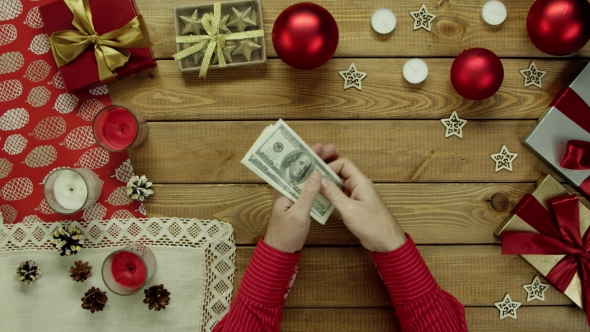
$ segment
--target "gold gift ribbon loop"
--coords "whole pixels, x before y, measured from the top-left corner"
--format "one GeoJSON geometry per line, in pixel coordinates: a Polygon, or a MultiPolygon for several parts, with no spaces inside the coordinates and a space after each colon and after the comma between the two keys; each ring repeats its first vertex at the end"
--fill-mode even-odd
{"type": "Polygon", "coordinates": [[[215,52],[217,53],[219,62],[219,67],[224,68],[227,64],[223,52],[223,48],[227,40],[239,40],[264,36],[264,30],[255,30],[243,32],[220,34],[219,29],[221,22],[221,2],[214,2],[214,14],[208,13],[204,14],[201,20],[203,27],[208,35],[199,35],[177,36],[176,43],[197,43],[173,55],[174,59],[178,61],[190,55],[206,49],[202,62],[200,70],[199,77],[205,77],[212,57],[215,52]]]}
{"type": "Polygon", "coordinates": [[[136,16],[122,27],[100,35],[95,31],[92,21],[92,14],[87,0],[64,0],[74,16],[72,24],[77,30],[64,30],[53,33],[49,38],[53,55],[59,67],[71,62],[81,55],[89,45],[94,44],[94,51],[97,62],[100,81],[105,84],[118,80],[116,70],[126,65],[129,60],[130,52],[124,48],[138,48],[147,47],[152,45],[147,37],[147,32],[141,16],[136,16]]]}

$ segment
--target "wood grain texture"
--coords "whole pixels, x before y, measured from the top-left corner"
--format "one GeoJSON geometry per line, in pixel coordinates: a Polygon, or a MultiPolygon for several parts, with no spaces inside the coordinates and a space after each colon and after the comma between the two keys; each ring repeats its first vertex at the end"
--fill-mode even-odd
{"type": "Polygon", "coordinates": [[[190,120],[317,119],[440,119],[449,116],[454,109],[464,119],[537,119],[551,102],[556,95],[576,74],[586,61],[536,60],[537,67],[548,72],[543,79],[543,90],[536,87],[523,88],[524,79],[518,70],[528,67],[530,60],[507,59],[503,60],[505,75],[503,85],[494,96],[482,101],[468,101],[457,95],[450,81],[450,70],[453,59],[425,59],[429,67],[429,76],[423,84],[413,85],[406,82],[402,75],[402,67],[407,59],[356,59],[335,59],[319,69],[308,71],[294,70],[278,60],[270,60],[266,66],[241,67],[224,70],[210,70],[206,80],[199,79],[197,74],[181,74],[174,61],[158,61],[158,67],[144,71],[109,86],[114,103],[126,106],[139,111],[151,121],[190,120]],[[343,89],[343,81],[337,72],[347,69],[352,61],[360,71],[369,73],[362,83],[363,90],[343,89]]]}
{"type": "MultiPolygon", "coordinates": [[[[517,320],[509,318],[502,320],[497,319],[499,315],[497,308],[466,308],[466,316],[469,332],[511,332],[515,331],[522,332],[588,331],[585,315],[581,310],[573,307],[522,307],[518,309],[517,320]]],[[[290,332],[329,331],[352,332],[362,331],[381,332],[396,332],[401,331],[392,309],[377,308],[365,309],[304,309],[286,308],[284,312],[281,331],[290,332]]]]}
{"type": "MultiPolygon", "coordinates": [[[[513,300],[521,302],[526,306],[571,305],[572,303],[566,296],[551,287],[545,292],[546,300],[526,302],[526,293],[521,285],[529,284],[537,273],[524,259],[515,255],[502,255],[500,246],[483,245],[457,246],[418,246],[421,253],[431,272],[441,287],[454,296],[465,306],[493,306],[494,302],[501,301],[507,292],[513,300]]],[[[297,278],[286,302],[286,307],[387,307],[392,305],[387,291],[374,267],[374,262],[369,252],[361,247],[305,247],[302,251],[297,278]]],[[[238,287],[253,251],[253,247],[241,247],[237,249],[235,291],[238,287]]]]}
{"type": "MultiPolygon", "coordinates": [[[[533,184],[376,184],[377,188],[384,201],[405,231],[412,235],[415,242],[422,244],[479,244],[500,243],[493,235],[494,230],[509,216],[510,210],[524,195],[532,190],[533,184]],[[490,201],[492,196],[497,193],[505,195],[509,201],[508,207],[500,211],[495,210],[490,201]]],[[[215,219],[230,223],[234,228],[235,239],[237,244],[255,244],[265,233],[272,203],[272,186],[252,184],[236,185],[174,185],[155,185],[155,195],[145,202],[150,217],[161,217],[172,216],[188,218],[215,219]]],[[[311,245],[339,245],[358,244],[358,240],[348,231],[336,212],[324,226],[312,221],[311,229],[306,242],[311,245]]]]}
{"type": "MultiPolygon", "coordinates": [[[[339,27],[339,44],[336,53],[336,57],[352,57],[441,56],[456,56],[466,48],[485,47],[501,56],[518,57],[543,57],[547,55],[538,50],[529,40],[526,29],[526,17],[531,4],[530,0],[504,0],[508,13],[507,20],[498,27],[492,27],[485,24],[480,17],[481,8],[486,0],[431,0],[427,1],[411,0],[393,3],[386,0],[346,0],[317,0],[316,3],[326,8],[334,17],[339,27]],[[393,33],[384,36],[373,32],[370,23],[371,16],[377,8],[390,8],[397,16],[397,26],[393,33]],[[429,11],[437,16],[430,33],[422,29],[413,32],[413,18],[409,15],[409,11],[417,11],[423,3],[429,11]]],[[[156,57],[161,58],[170,58],[175,51],[172,8],[176,6],[186,6],[201,3],[211,3],[211,0],[136,0],[139,12],[144,15],[156,57]]],[[[298,0],[274,0],[263,2],[263,17],[266,42],[269,56],[276,56],[271,40],[272,28],[277,17],[289,5],[299,2],[298,0]]],[[[590,47],[588,45],[578,52],[577,56],[590,56],[590,47]]]]}
{"type": "MultiPolygon", "coordinates": [[[[470,121],[463,129],[463,140],[456,137],[444,138],[444,127],[439,121],[431,120],[417,121],[288,121],[289,125],[310,145],[316,142],[334,142],[339,148],[342,156],[353,160],[374,182],[533,182],[551,170],[519,143],[530,130],[535,121],[470,121]],[[499,152],[504,143],[512,153],[519,154],[513,164],[513,171],[494,172],[495,164],[489,155],[499,152]]],[[[148,174],[150,179],[157,183],[262,183],[261,179],[239,162],[269,122],[159,122],[150,124],[150,133],[146,142],[139,148],[130,152],[135,171],[140,174],[148,174]]]]}

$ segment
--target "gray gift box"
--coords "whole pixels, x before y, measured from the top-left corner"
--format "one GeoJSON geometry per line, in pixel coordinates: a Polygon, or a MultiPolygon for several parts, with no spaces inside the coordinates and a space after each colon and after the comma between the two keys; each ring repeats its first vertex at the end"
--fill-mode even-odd
{"type": "MultiPolygon", "coordinates": [[[[245,31],[258,30],[264,30],[262,14],[262,8],[260,0],[244,0],[240,1],[221,1],[221,12],[222,16],[231,15],[233,6],[238,10],[243,11],[250,7],[252,8],[251,18],[257,23],[257,27],[250,27],[245,31]]],[[[251,61],[247,61],[243,56],[237,56],[233,63],[227,63],[227,68],[248,65],[256,65],[265,64],[267,61],[265,39],[264,37],[255,37],[251,39],[262,47],[258,50],[252,52],[251,61]]],[[[175,35],[180,37],[183,24],[179,18],[181,15],[186,16],[190,16],[196,8],[200,17],[203,13],[213,12],[213,1],[212,3],[193,5],[194,6],[177,7],[173,7],[175,28],[175,35]]],[[[201,66],[201,61],[195,65],[192,55],[178,61],[177,60],[180,72],[190,72],[199,71],[201,66]]],[[[193,45],[192,43],[177,43],[177,53],[193,45]]],[[[217,69],[220,65],[211,63],[208,69],[217,69]]],[[[233,28],[231,28],[233,33],[237,31],[233,28]]]]}
{"type": "Polygon", "coordinates": [[[590,105],[590,65],[588,63],[572,83],[559,93],[546,111],[539,119],[537,124],[523,140],[523,144],[571,184],[576,187],[589,198],[590,196],[590,170],[574,170],[561,167],[560,164],[565,154],[568,141],[575,140],[590,141],[590,107],[571,107],[571,105],[586,106],[590,105]]]}

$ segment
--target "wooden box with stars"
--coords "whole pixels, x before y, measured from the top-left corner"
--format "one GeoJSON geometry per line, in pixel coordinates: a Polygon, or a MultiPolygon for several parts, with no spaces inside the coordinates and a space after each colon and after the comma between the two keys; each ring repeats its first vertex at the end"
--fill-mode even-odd
{"type": "MultiPolygon", "coordinates": [[[[221,1],[221,22],[219,26],[219,34],[228,34],[246,31],[263,30],[262,6],[260,0],[246,0],[242,1],[221,1]]],[[[226,41],[222,51],[226,61],[226,67],[232,67],[265,64],[267,61],[265,41],[264,37],[254,37],[236,41],[230,40],[226,41]]],[[[214,12],[214,3],[196,5],[173,8],[176,36],[197,35],[208,35],[207,31],[203,27],[201,20],[204,14],[214,12]]],[[[199,71],[205,54],[205,49],[177,61],[180,72],[192,72],[199,71]]],[[[212,56],[208,69],[214,69],[220,68],[216,52],[212,56]]],[[[178,53],[195,44],[193,43],[176,43],[178,53]]]]}
{"type": "Polygon", "coordinates": [[[585,196],[590,198],[590,65],[586,65],[576,78],[556,96],[545,112],[539,119],[537,124],[523,140],[523,144],[528,148],[572,185],[578,188],[585,196]]]}
{"type": "MultiPolygon", "coordinates": [[[[563,226],[558,226],[565,218],[555,216],[556,209],[551,200],[570,199],[578,202],[579,213],[578,218],[579,224],[571,223],[572,228],[579,229],[580,239],[586,239],[585,234],[590,226],[590,210],[573,195],[559,182],[549,174],[536,183],[535,189],[530,195],[526,195],[513,210],[513,214],[498,227],[494,234],[506,242],[507,234],[517,232],[542,234],[547,232],[541,228],[546,227],[547,229],[557,227],[562,232],[567,232],[563,226]],[[531,226],[532,219],[537,220],[541,225],[544,213],[548,213],[555,218],[563,220],[559,222],[554,219],[548,222],[553,225],[531,226]],[[528,206],[524,207],[523,203],[527,202],[528,206]]],[[[520,254],[526,261],[550,282],[548,275],[557,272],[552,270],[565,259],[576,258],[562,254],[520,254]]],[[[582,276],[579,269],[575,274],[563,292],[568,297],[580,308],[584,307],[582,276]]],[[[518,244],[528,248],[531,244],[518,240],[518,244]]],[[[503,254],[510,250],[505,250],[503,242],[503,254]]],[[[541,241],[546,244],[550,241],[541,241]]],[[[553,285],[558,291],[559,288],[553,285]]]]}

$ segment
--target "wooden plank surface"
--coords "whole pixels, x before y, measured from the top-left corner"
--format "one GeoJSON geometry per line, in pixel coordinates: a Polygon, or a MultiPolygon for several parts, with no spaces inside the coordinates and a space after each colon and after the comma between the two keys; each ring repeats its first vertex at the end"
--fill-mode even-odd
{"type": "MultiPolygon", "coordinates": [[[[385,202],[404,230],[412,235],[415,242],[422,244],[477,244],[500,243],[492,234],[498,225],[507,218],[511,209],[524,194],[532,190],[534,184],[468,184],[433,184],[377,184],[377,188],[385,202]],[[496,201],[492,205],[492,198],[505,200],[505,204],[496,201]]],[[[234,228],[236,244],[254,244],[265,232],[272,202],[272,186],[252,184],[238,185],[188,185],[170,184],[168,185],[155,185],[155,195],[145,202],[150,216],[173,216],[190,218],[197,216],[204,219],[217,219],[230,223],[234,228]]],[[[306,244],[317,245],[345,245],[359,242],[346,228],[336,213],[324,226],[313,221],[306,244]]]]}
{"type": "MultiPolygon", "coordinates": [[[[544,174],[550,172],[549,168],[519,143],[534,125],[535,121],[470,121],[463,129],[463,140],[455,137],[444,139],[444,126],[437,120],[423,121],[292,121],[288,123],[310,146],[316,142],[333,142],[339,147],[341,155],[352,160],[375,182],[534,182],[544,174]],[[511,152],[519,154],[513,164],[513,171],[494,172],[495,164],[489,155],[500,151],[503,143],[511,152]]],[[[265,127],[271,122],[159,122],[150,124],[150,133],[146,142],[139,148],[130,152],[135,171],[141,174],[149,174],[150,179],[157,183],[260,183],[261,179],[239,162],[265,127]]]]}
{"type": "MultiPolygon", "coordinates": [[[[588,331],[585,315],[581,310],[573,307],[521,307],[518,311],[518,320],[508,318],[503,320],[498,320],[498,310],[494,308],[472,308],[466,308],[467,323],[470,332],[487,332],[491,331],[498,332],[545,332],[566,331],[570,332],[583,331],[588,331]]],[[[387,332],[401,331],[394,316],[393,309],[336,309],[332,308],[326,309],[289,309],[284,310],[283,323],[280,331],[291,332],[324,331],[331,331],[354,332],[358,331],[387,332]]]]}
{"type": "Polygon", "coordinates": [[[321,68],[311,71],[303,71],[292,69],[279,60],[270,60],[266,66],[243,67],[210,71],[206,80],[199,79],[197,74],[180,74],[174,61],[158,61],[158,67],[147,70],[109,86],[114,103],[126,106],[139,111],[151,121],[188,120],[289,119],[440,119],[449,116],[454,109],[464,119],[536,119],[542,114],[555,96],[580,70],[586,61],[536,60],[537,67],[548,72],[543,79],[543,89],[523,86],[524,79],[519,70],[529,67],[530,59],[502,59],[505,75],[503,85],[494,96],[483,101],[468,101],[459,96],[452,87],[449,74],[453,59],[425,59],[429,67],[429,78],[422,84],[416,86],[407,83],[402,76],[402,67],[407,59],[356,59],[334,59],[321,68]],[[347,69],[352,61],[357,69],[369,73],[362,83],[363,90],[343,89],[343,81],[337,72],[347,69]]]}
{"type": "MultiPolygon", "coordinates": [[[[494,302],[501,301],[507,292],[513,300],[521,302],[526,306],[571,305],[571,301],[552,287],[546,291],[546,302],[538,301],[526,302],[526,293],[521,286],[531,282],[536,273],[534,269],[519,256],[511,255],[501,255],[501,247],[492,245],[470,245],[464,246],[447,245],[443,246],[418,246],[430,270],[442,288],[453,295],[465,306],[493,306],[494,302]]],[[[354,247],[305,247],[299,262],[299,270],[296,281],[286,302],[286,307],[328,307],[339,308],[362,307],[391,307],[391,302],[386,289],[376,271],[370,253],[359,245],[354,247]]],[[[241,247],[237,248],[236,267],[236,285],[240,282],[252,253],[253,247],[241,247]]]]}
{"type": "MultiPolygon", "coordinates": [[[[504,0],[508,13],[507,19],[500,27],[492,27],[485,24],[480,17],[481,7],[487,0],[428,0],[409,0],[395,3],[385,0],[319,0],[314,2],[326,8],[334,17],[339,27],[339,44],[336,53],[336,57],[391,57],[406,56],[431,57],[456,56],[466,48],[479,47],[486,47],[501,56],[514,57],[547,57],[529,41],[526,29],[526,17],[531,4],[531,0],[504,0]],[[377,8],[390,8],[397,16],[397,26],[393,33],[383,36],[376,33],[370,27],[371,16],[377,8]],[[438,15],[432,26],[432,33],[421,29],[413,32],[413,20],[408,12],[419,10],[422,4],[426,5],[429,12],[438,15]]],[[[139,12],[144,15],[151,39],[154,44],[153,50],[158,58],[170,58],[176,51],[173,37],[174,31],[172,8],[176,6],[186,6],[201,3],[210,3],[212,0],[136,0],[139,12]]],[[[271,40],[272,28],[277,17],[287,6],[301,1],[295,0],[274,0],[263,2],[263,19],[268,56],[276,56],[271,40]]],[[[581,56],[590,56],[590,46],[586,45],[577,55],[581,56]]]]}

